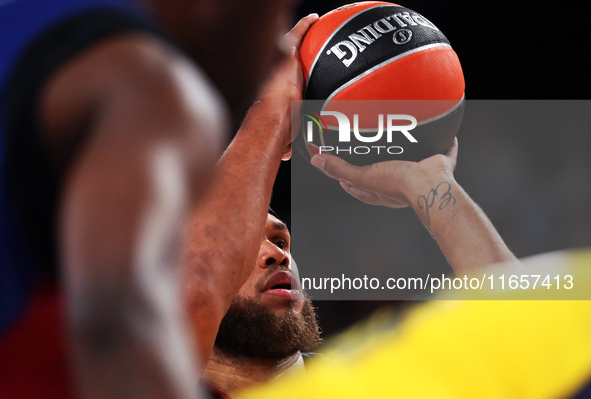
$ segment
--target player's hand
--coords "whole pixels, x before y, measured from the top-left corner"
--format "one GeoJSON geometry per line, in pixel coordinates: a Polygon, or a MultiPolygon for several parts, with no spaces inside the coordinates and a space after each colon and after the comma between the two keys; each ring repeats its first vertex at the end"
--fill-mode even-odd
{"type": "Polygon", "coordinates": [[[318,14],[314,13],[301,19],[285,36],[283,41],[284,51],[288,54],[297,56],[298,51],[302,41],[305,35],[309,29],[319,18],[318,14]]]}
{"type": "Polygon", "coordinates": [[[448,151],[445,155],[438,154],[418,162],[402,161],[388,161],[360,167],[352,165],[334,155],[324,154],[312,157],[312,164],[322,170],[330,176],[340,181],[341,187],[349,194],[365,203],[373,205],[381,205],[393,208],[409,207],[424,190],[443,181],[453,181],[453,172],[456,166],[458,150],[457,137],[448,151]]]}
{"type": "Polygon", "coordinates": [[[292,101],[301,100],[304,84],[304,79],[299,57],[299,48],[305,35],[314,22],[319,18],[317,14],[311,14],[298,22],[291,31],[284,36],[281,46],[284,51],[284,58],[280,63],[278,67],[265,85],[261,95],[257,104],[263,105],[265,110],[270,113],[269,117],[280,122],[280,134],[282,134],[285,140],[284,144],[286,149],[283,159],[289,159],[291,156],[291,105],[292,101]]]}
{"type": "Polygon", "coordinates": [[[281,44],[284,54],[284,58],[280,63],[277,69],[264,86],[260,100],[272,102],[289,102],[301,99],[304,85],[304,79],[299,57],[299,48],[304,36],[312,25],[318,18],[318,14],[312,14],[302,19],[284,36],[281,44]]]}

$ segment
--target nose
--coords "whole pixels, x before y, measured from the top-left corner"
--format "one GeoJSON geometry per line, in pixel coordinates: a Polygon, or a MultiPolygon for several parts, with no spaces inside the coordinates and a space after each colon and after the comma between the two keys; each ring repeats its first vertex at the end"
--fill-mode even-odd
{"type": "Polygon", "coordinates": [[[290,269],[290,257],[288,253],[267,240],[265,240],[261,245],[257,264],[260,268],[264,269],[275,266],[282,266],[290,269]]]}

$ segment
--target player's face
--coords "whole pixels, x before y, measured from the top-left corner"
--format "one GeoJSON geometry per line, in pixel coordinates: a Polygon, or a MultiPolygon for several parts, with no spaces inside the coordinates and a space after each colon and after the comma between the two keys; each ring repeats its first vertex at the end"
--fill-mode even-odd
{"type": "Polygon", "coordinates": [[[253,299],[274,312],[301,312],[304,303],[300,300],[302,295],[297,278],[294,274],[290,250],[290,235],[286,225],[275,217],[269,214],[265,226],[265,232],[260,245],[258,257],[250,276],[240,290],[238,294],[253,299]]]}
{"type": "Polygon", "coordinates": [[[301,296],[298,282],[294,275],[295,266],[290,255],[290,236],[286,226],[275,217],[268,215],[264,234],[261,241],[258,257],[249,278],[234,299],[220,325],[215,345],[220,350],[243,356],[278,360],[286,358],[300,351],[311,351],[320,343],[320,336],[314,308],[309,300],[295,300],[301,296]]]}

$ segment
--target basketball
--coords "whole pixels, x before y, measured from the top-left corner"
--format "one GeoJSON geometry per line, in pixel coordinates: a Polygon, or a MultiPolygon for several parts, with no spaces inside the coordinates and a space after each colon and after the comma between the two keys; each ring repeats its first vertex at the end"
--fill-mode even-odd
{"type": "Polygon", "coordinates": [[[465,83],[460,61],[445,35],[427,18],[414,11],[399,5],[385,2],[367,1],[343,6],[323,15],[309,30],[300,47],[300,57],[305,79],[303,98],[300,146],[307,157],[326,151],[359,165],[394,159],[417,161],[438,153],[445,153],[449,148],[460,126],[463,113],[465,83]]]}

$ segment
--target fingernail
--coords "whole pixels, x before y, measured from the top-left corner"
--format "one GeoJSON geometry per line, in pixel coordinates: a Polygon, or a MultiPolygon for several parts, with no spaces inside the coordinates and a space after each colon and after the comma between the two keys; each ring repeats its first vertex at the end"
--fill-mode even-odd
{"type": "Polygon", "coordinates": [[[324,168],[326,161],[325,159],[317,155],[316,155],[312,157],[311,161],[312,165],[320,169],[324,170],[324,168]]]}

